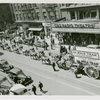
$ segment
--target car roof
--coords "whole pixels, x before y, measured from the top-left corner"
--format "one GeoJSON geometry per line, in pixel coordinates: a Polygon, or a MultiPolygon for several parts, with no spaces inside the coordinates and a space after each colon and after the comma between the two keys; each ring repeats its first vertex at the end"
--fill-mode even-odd
{"type": "MultiPolygon", "coordinates": [[[[28,88],[21,84],[15,84],[10,90],[10,91],[19,95],[21,95],[20,93],[24,90],[28,88]]],[[[31,93],[27,92],[22,95],[28,95],[31,93]]]]}
{"type": "Polygon", "coordinates": [[[0,77],[6,77],[9,76],[5,73],[0,71],[0,77]]]}
{"type": "Polygon", "coordinates": [[[7,77],[3,76],[0,75],[0,84],[3,80],[4,79],[7,77]]]}
{"type": "Polygon", "coordinates": [[[10,72],[16,74],[21,71],[23,71],[19,68],[14,67],[14,68],[10,70],[10,72]]]}
{"type": "MultiPolygon", "coordinates": [[[[15,83],[9,78],[7,74],[0,71],[0,84],[3,84],[1,83],[5,81],[3,80],[6,80],[10,83],[8,84],[12,84],[11,85],[15,83]]],[[[7,86],[7,83],[6,84],[7,86]]],[[[11,87],[11,86],[10,85],[10,87],[11,87]]]]}

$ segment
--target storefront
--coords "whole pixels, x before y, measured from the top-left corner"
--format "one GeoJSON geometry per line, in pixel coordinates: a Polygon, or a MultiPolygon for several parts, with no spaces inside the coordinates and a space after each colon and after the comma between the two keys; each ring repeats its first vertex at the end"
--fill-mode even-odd
{"type": "Polygon", "coordinates": [[[64,44],[74,44],[79,45],[94,44],[99,44],[100,40],[100,23],[98,22],[88,22],[90,23],[86,22],[60,22],[58,23],[53,23],[51,24],[52,32],[57,32],[61,34],[62,33],[63,40],[64,44]]]}
{"type": "Polygon", "coordinates": [[[33,35],[38,36],[40,36],[41,40],[42,38],[43,40],[45,35],[43,27],[38,28],[32,27],[30,28],[28,28],[28,34],[30,31],[33,35]]]}
{"type": "Polygon", "coordinates": [[[44,33],[44,28],[42,24],[44,22],[36,21],[37,22],[31,21],[20,21],[15,23],[18,23],[16,24],[23,27],[25,35],[26,34],[27,36],[30,32],[34,35],[39,36],[42,38],[44,38],[45,32],[44,33]]]}

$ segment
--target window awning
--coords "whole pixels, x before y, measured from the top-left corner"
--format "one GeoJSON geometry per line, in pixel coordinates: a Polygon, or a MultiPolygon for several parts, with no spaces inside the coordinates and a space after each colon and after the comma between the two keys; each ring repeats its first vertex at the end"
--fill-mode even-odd
{"type": "Polygon", "coordinates": [[[41,31],[43,29],[41,28],[30,28],[27,30],[34,31],[41,31]]]}

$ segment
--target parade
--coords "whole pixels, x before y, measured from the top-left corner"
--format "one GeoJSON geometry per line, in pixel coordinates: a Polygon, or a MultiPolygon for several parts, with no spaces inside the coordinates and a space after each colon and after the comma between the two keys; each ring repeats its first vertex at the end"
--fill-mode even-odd
{"type": "MultiPolygon", "coordinates": [[[[59,19],[60,21],[56,20],[48,21],[35,21],[17,20],[16,18],[16,22],[7,26],[0,32],[0,88],[0,94],[3,95],[45,95],[62,94],[83,94],[83,95],[87,94],[92,95],[99,94],[100,72],[100,39],[99,34],[100,30],[99,21],[80,21],[81,17],[84,19],[87,17],[87,13],[82,12],[83,8],[87,9],[88,8],[85,4],[82,9],[80,6],[76,5],[74,9],[69,7],[68,9],[70,13],[70,17],[69,16],[68,18],[69,14],[66,15],[66,21],[64,21],[65,17],[59,19]],[[75,9],[75,15],[71,14],[75,9]],[[80,10],[76,8],[80,7],[81,10],[80,10]],[[66,89],[68,88],[70,92],[66,89]],[[64,87],[65,89],[63,92],[64,87]],[[69,17],[70,19],[68,20],[69,17]],[[98,91],[95,90],[97,89],[98,91]]],[[[99,14],[98,9],[99,9],[98,5],[94,6],[97,8],[95,12],[91,6],[95,5],[91,5],[89,6],[90,11],[89,16],[94,18],[96,17],[97,18],[95,13],[99,14]]],[[[16,4],[12,4],[10,5],[15,7],[16,4]]],[[[63,12],[64,8],[59,9],[63,12]]],[[[25,4],[21,4],[23,8],[23,6],[25,4]]],[[[38,5],[39,8],[41,5],[38,5]]],[[[64,13],[63,16],[65,16],[64,13]]],[[[50,6],[49,4],[48,7],[50,6]]],[[[41,10],[40,8],[38,9],[41,10]]]]}

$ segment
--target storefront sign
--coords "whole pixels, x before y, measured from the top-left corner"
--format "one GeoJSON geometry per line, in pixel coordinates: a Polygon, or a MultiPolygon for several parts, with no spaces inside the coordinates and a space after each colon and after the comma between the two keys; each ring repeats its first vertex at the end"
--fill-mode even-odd
{"type": "Polygon", "coordinates": [[[99,59],[99,54],[94,52],[89,52],[76,50],[73,50],[72,52],[74,56],[76,56],[86,58],[95,59],[99,59]]]}
{"type": "Polygon", "coordinates": [[[73,22],[60,23],[54,22],[56,23],[51,23],[51,26],[52,32],[65,32],[78,33],[93,33],[94,34],[95,33],[100,34],[100,23],[96,22],[98,23],[83,23],[75,22],[71,23],[73,22]]]}
{"type": "Polygon", "coordinates": [[[76,23],[74,22],[74,23],[52,23],[52,28],[92,28],[92,29],[98,29],[99,27],[98,26],[99,24],[98,23],[96,24],[95,23],[76,23]],[[98,24],[98,25],[97,24],[98,24]]]}

